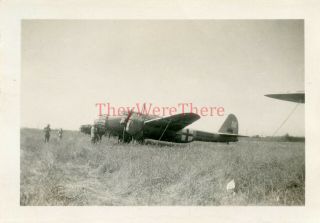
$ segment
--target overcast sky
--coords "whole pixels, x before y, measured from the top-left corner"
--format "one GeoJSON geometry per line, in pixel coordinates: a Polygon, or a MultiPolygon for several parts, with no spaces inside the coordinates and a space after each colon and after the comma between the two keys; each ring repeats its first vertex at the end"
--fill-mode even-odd
{"type": "MultiPolygon", "coordinates": [[[[21,126],[42,128],[49,122],[53,128],[78,129],[81,124],[92,123],[98,112],[96,102],[109,102],[114,105],[131,106],[138,102],[149,102],[162,106],[174,106],[182,102],[191,102],[198,106],[223,106],[226,114],[233,113],[238,117],[241,134],[254,134],[271,135],[297,104],[264,97],[264,94],[292,91],[304,90],[304,28],[302,20],[140,20],[24,20],[22,24],[21,81],[21,126]]],[[[304,106],[302,103],[278,133],[304,136],[304,106]]],[[[190,127],[202,130],[216,132],[227,115],[220,117],[203,117],[190,127]]]]}

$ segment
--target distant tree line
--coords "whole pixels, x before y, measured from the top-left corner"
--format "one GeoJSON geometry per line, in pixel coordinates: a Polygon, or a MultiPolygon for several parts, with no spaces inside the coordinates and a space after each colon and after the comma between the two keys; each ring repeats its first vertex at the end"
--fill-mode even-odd
{"type": "Polygon", "coordinates": [[[305,142],[305,137],[295,136],[290,136],[288,133],[282,136],[265,136],[255,135],[250,137],[250,139],[254,140],[263,141],[269,141],[286,142],[305,142]]]}

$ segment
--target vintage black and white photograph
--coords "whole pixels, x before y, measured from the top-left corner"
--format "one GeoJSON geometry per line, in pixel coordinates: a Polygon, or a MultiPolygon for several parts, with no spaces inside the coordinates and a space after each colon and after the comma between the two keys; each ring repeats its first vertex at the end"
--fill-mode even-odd
{"type": "Polygon", "coordinates": [[[84,19],[80,20],[60,19],[22,19],[21,24],[20,140],[20,206],[305,206],[305,84],[304,19],[240,19],[228,20],[206,19],[84,19]]]}

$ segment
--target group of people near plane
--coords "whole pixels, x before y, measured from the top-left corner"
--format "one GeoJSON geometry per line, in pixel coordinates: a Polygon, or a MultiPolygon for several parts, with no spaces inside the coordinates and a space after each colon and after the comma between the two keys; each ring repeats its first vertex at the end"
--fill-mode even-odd
{"type": "MultiPolygon", "coordinates": [[[[92,125],[90,131],[91,138],[91,142],[94,144],[101,141],[102,136],[101,133],[100,135],[96,126],[92,125]]],[[[47,143],[48,143],[50,139],[51,131],[50,124],[48,124],[44,129],[44,142],[47,143]]],[[[58,139],[61,140],[62,140],[63,132],[62,128],[61,128],[59,129],[58,130],[58,139]]]]}
{"type": "MultiPolygon", "coordinates": [[[[48,124],[44,129],[44,139],[45,143],[49,143],[51,131],[50,124],[48,124]]],[[[61,127],[58,131],[58,139],[61,140],[62,140],[63,131],[61,127]]]]}

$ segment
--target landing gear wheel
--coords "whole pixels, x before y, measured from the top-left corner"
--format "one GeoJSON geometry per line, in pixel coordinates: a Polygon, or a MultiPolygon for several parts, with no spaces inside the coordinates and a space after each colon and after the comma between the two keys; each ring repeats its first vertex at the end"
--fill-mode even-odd
{"type": "Polygon", "coordinates": [[[126,133],[122,136],[118,136],[118,142],[126,143],[130,143],[132,140],[132,136],[130,136],[130,135],[126,133]]]}

